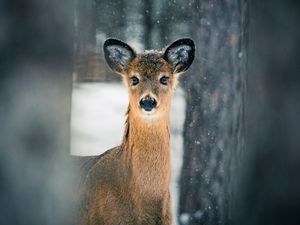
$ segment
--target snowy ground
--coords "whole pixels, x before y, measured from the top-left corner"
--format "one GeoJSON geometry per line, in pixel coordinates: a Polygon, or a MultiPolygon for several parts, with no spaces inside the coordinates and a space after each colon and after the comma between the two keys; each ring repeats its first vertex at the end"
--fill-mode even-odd
{"type": "MultiPolygon", "coordinates": [[[[122,83],[82,83],[80,84],[74,84],[73,88],[72,103],[71,130],[71,154],[84,156],[91,155],[98,155],[104,152],[108,149],[120,144],[123,133],[123,127],[125,120],[124,116],[127,108],[128,100],[127,89],[122,83]]],[[[180,88],[177,88],[174,95],[171,113],[171,147],[172,167],[171,192],[173,204],[173,211],[174,225],[177,225],[176,217],[178,198],[178,180],[182,163],[182,132],[184,120],[185,107],[184,94],[180,88]]]]}

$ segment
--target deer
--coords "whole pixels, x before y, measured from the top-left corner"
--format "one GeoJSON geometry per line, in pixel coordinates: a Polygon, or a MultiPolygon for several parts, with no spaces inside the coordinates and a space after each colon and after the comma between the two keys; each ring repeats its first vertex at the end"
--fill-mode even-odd
{"type": "Polygon", "coordinates": [[[122,144],[109,150],[101,155],[90,158],[82,166],[83,176],[82,174],[81,205],[79,224],[84,225],[172,225],[171,200],[169,188],[171,171],[170,152],[170,109],[172,95],[180,77],[190,66],[194,60],[195,50],[194,42],[187,38],[177,40],[162,51],[146,50],[138,54],[131,46],[117,39],[111,38],[105,41],[103,48],[106,61],[109,67],[115,72],[121,75],[128,89],[129,101],[122,144]]]}

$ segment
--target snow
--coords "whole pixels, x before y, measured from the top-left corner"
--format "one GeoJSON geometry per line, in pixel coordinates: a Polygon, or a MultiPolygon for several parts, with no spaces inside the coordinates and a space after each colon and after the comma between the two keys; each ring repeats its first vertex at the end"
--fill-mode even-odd
{"type": "MultiPolygon", "coordinates": [[[[128,100],[127,88],[121,83],[82,83],[73,85],[72,102],[71,127],[71,154],[83,156],[92,155],[97,155],[101,154],[107,150],[120,144],[122,139],[125,119],[125,113],[127,108],[128,100]]],[[[176,88],[172,102],[171,117],[171,151],[172,173],[170,189],[172,198],[173,222],[174,225],[178,224],[176,220],[177,219],[178,193],[178,181],[182,164],[182,134],[185,111],[185,106],[184,93],[181,88],[176,88]]]]}

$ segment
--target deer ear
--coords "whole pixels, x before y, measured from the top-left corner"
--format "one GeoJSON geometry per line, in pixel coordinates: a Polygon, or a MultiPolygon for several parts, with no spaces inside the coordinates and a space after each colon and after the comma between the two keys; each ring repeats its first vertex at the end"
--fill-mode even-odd
{"type": "Polygon", "coordinates": [[[164,59],[172,66],[174,74],[179,73],[185,72],[190,66],[192,63],[194,59],[195,53],[195,46],[193,40],[189,39],[179,39],[170,45],[165,51],[164,55],[164,59]]]}
{"type": "Polygon", "coordinates": [[[126,70],[128,65],[136,55],[136,54],[132,48],[127,44],[119,40],[115,39],[107,39],[105,42],[103,47],[104,51],[105,58],[107,63],[112,70],[119,73],[124,73],[126,70]]]}

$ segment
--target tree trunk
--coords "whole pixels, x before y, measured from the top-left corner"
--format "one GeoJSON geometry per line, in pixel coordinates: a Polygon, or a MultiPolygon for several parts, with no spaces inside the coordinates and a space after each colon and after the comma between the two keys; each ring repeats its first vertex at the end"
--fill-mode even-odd
{"type": "Polygon", "coordinates": [[[144,8],[142,14],[143,14],[144,22],[144,45],[145,49],[151,49],[152,47],[153,26],[152,16],[153,17],[152,13],[153,9],[153,4],[152,6],[153,1],[149,0],[145,0],[143,4],[144,4],[144,8]]]}
{"type": "Polygon", "coordinates": [[[77,0],[76,5],[75,12],[75,51],[75,57],[77,61],[87,56],[87,54],[96,50],[96,39],[97,17],[97,6],[95,0],[77,0]]]}
{"type": "Polygon", "coordinates": [[[0,225],[20,225],[24,224],[37,225],[64,225],[73,224],[71,213],[72,206],[71,201],[73,183],[72,179],[74,171],[70,163],[69,147],[70,107],[72,85],[71,78],[73,47],[73,0],[61,1],[48,1],[26,0],[27,1],[7,0],[1,2],[1,16],[2,26],[8,31],[2,33],[0,43],[1,48],[0,71],[0,122],[1,126],[0,137],[0,208],[1,212],[0,225]]]}
{"type": "Polygon", "coordinates": [[[243,150],[244,142],[244,102],[246,86],[247,38],[248,5],[246,0],[237,0],[233,1],[223,0],[203,0],[194,2],[194,21],[192,35],[197,47],[195,62],[191,69],[190,75],[184,76],[184,87],[186,91],[186,119],[184,127],[184,159],[180,183],[181,187],[180,192],[179,215],[180,224],[200,225],[202,224],[209,225],[226,224],[230,220],[232,203],[228,200],[234,196],[235,179],[231,171],[239,169],[239,157],[243,150]]]}
{"type": "Polygon", "coordinates": [[[246,115],[247,119],[247,128],[246,149],[243,158],[243,169],[241,174],[237,202],[234,225],[272,225],[300,225],[300,181],[299,177],[300,165],[300,140],[299,136],[300,118],[300,66],[299,62],[300,56],[299,46],[300,40],[299,22],[300,18],[300,2],[292,0],[283,1],[279,0],[252,0],[251,5],[251,21],[249,29],[249,74],[246,115]]]}

